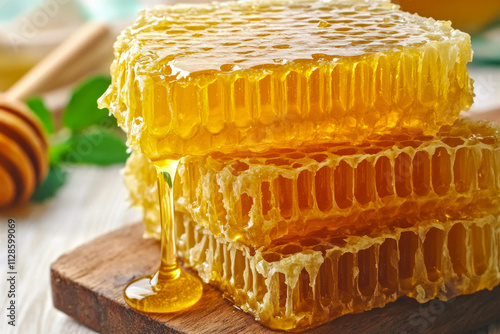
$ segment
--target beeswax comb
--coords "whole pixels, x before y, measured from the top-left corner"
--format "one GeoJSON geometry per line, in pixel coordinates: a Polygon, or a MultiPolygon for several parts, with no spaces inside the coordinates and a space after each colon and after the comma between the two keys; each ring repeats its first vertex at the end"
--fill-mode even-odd
{"type": "Polygon", "coordinates": [[[143,10],[134,25],[124,30],[115,45],[115,59],[111,67],[112,83],[100,101],[100,106],[109,108],[128,135],[129,145],[137,147],[152,160],[204,154],[215,151],[226,153],[239,149],[260,152],[275,147],[295,147],[304,143],[349,142],[356,144],[377,133],[419,133],[433,136],[441,126],[453,124],[461,110],[468,109],[472,102],[472,85],[465,66],[471,59],[470,36],[451,28],[449,23],[421,17],[401,11],[388,0],[307,1],[265,0],[217,3],[209,5],[180,5],[143,10]]]}
{"type": "MultiPolygon", "coordinates": [[[[212,155],[201,157],[186,157],[181,160],[176,197],[176,210],[189,213],[193,220],[203,225],[216,235],[255,247],[265,246],[279,238],[290,238],[326,228],[336,234],[351,233],[390,224],[403,217],[417,217],[421,219],[479,217],[497,210],[500,205],[500,128],[497,124],[458,119],[452,127],[443,127],[435,137],[385,135],[358,146],[331,145],[304,147],[293,150],[277,150],[258,155],[212,155]]],[[[155,171],[153,166],[144,155],[134,152],[128,161],[125,170],[125,182],[135,204],[143,208],[147,231],[152,234],[159,226],[155,171]]]]}
{"type": "Polygon", "coordinates": [[[326,233],[301,237],[295,240],[257,249],[216,237],[209,231],[193,221],[188,214],[179,213],[176,220],[178,235],[178,248],[186,265],[193,267],[204,281],[216,286],[238,307],[255,316],[258,321],[271,328],[290,331],[298,331],[317,326],[345,314],[356,313],[383,306],[405,295],[414,298],[421,303],[437,298],[447,300],[458,295],[474,293],[483,289],[493,289],[500,281],[500,219],[498,213],[474,219],[411,221],[401,221],[402,227],[375,229],[368,234],[355,234],[331,237],[326,233]]]}

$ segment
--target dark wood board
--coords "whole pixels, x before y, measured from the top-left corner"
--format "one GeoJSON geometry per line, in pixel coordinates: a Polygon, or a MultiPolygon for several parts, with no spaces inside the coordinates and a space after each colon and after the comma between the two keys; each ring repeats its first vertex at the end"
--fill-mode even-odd
{"type": "MultiPolygon", "coordinates": [[[[144,314],[136,311],[127,306],[122,297],[123,288],[130,280],[143,274],[153,272],[159,262],[160,246],[158,241],[142,239],[142,223],[125,227],[96,239],[62,256],[52,264],[51,271],[52,294],[55,307],[87,326],[101,333],[184,333],[188,334],[215,333],[251,333],[262,334],[277,333],[259,324],[249,315],[237,309],[228,301],[222,298],[220,292],[208,285],[204,285],[204,293],[202,299],[194,306],[182,312],[173,314],[144,314]]],[[[409,298],[402,298],[384,307],[359,314],[345,316],[305,333],[467,333],[485,326],[500,319],[500,285],[492,291],[482,291],[472,295],[461,296],[446,302],[435,300],[425,304],[420,304],[409,298]]]]}

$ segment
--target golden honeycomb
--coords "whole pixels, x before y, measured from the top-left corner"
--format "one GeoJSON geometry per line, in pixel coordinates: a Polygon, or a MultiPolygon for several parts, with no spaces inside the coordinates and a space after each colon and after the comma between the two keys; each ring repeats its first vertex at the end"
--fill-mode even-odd
{"type": "MultiPolygon", "coordinates": [[[[494,287],[500,280],[500,125],[457,118],[460,112],[471,107],[473,92],[466,66],[471,59],[470,37],[443,22],[406,13],[388,0],[246,0],[205,5],[180,5],[143,10],[135,23],[121,34],[115,46],[111,85],[98,104],[109,109],[127,133],[128,145],[133,149],[123,174],[133,203],[144,210],[147,237],[160,235],[159,203],[175,203],[175,222],[163,211],[163,228],[162,261],[175,264],[175,242],[186,265],[196,269],[203,280],[219,287],[236,305],[270,328],[295,331],[316,326],[342,315],[380,307],[406,294],[422,303],[435,297],[445,300],[454,296],[494,287]],[[170,189],[169,198],[158,194],[156,182],[170,189]]],[[[166,301],[155,294],[154,302],[166,301]]]]}
{"type": "Polygon", "coordinates": [[[400,227],[375,230],[367,234],[347,234],[342,237],[329,235],[325,232],[289,241],[277,242],[273,245],[256,249],[217,237],[197,223],[187,213],[178,213],[176,218],[178,247],[185,264],[195,269],[204,281],[215,285],[240,308],[253,315],[265,325],[274,329],[297,331],[316,326],[348,313],[357,313],[384,305],[404,295],[411,297],[422,303],[437,297],[441,300],[447,300],[455,296],[493,288],[500,282],[500,218],[498,213],[473,220],[464,219],[443,221],[434,220],[417,222],[406,220],[400,221],[400,227]]]}
{"type": "MultiPolygon", "coordinates": [[[[418,219],[479,217],[497,210],[500,205],[500,126],[486,122],[475,122],[461,118],[452,127],[444,127],[435,137],[383,136],[358,146],[337,145],[306,147],[249,155],[245,151],[232,156],[217,154],[200,157],[186,157],[181,160],[176,197],[176,210],[189,213],[192,218],[215,234],[229,241],[235,240],[254,247],[267,246],[274,240],[285,236],[291,238],[325,228],[338,234],[349,233],[388,224],[402,217],[418,217],[418,219]]],[[[125,168],[125,180],[134,203],[145,210],[144,220],[149,234],[154,234],[159,225],[155,169],[146,157],[134,151],[125,168]]]]}
{"type": "Polygon", "coordinates": [[[115,45],[115,59],[111,68],[112,84],[100,101],[100,106],[109,108],[128,135],[128,143],[153,160],[174,159],[187,155],[202,155],[216,151],[229,153],[236,148],[260,152],[276,147],[295,147],[308,142],[348,142],[356,144],[373,134],[402,132],[434,135],[442,125],[451,125],[462,110],[468,109],[472,101],[472,85],[465,66],[471,59],[470,36],[451,28],[449,23],[421,17],[401,11],[388,0],[336,0],[328,1],[306,0],[263,0],[216,3],[205,5],[181,5],[143,10],[134,24],[123,32],[115,45]]]}

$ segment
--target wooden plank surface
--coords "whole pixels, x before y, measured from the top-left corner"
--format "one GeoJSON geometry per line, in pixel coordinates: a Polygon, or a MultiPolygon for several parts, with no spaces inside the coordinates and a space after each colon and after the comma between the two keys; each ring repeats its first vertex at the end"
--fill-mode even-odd
{"type": "MultiPolygon", "coordinates": [[[[101,333],[259,333],[275,333],[256,322],[253,317],[237,309],[229,302],[221,297],[221,293],[209,285],[204,285],[204,293],[202,299],[194,306],[180,313],[168,314],[143,314],[128,307],[122,297],[123,288],[130,280],[143,274],[154,271],[159,262],[160,246],[158,241],[141,239],[142,229],[141,224],[133,224],[98,238],[62,256],[51,265],[51,281],[54,306],[78,321],[101,333]]],[[[420,304],[409,298],[403,298],[380,309],[376,309],[360,314],[344,316],[306,333],[467,333],[480,328],[500,319],[500,286],[491,291],[482,291],[472,295],[458,297],[446,302],[435,300],[425,304],[420,304]]]]}

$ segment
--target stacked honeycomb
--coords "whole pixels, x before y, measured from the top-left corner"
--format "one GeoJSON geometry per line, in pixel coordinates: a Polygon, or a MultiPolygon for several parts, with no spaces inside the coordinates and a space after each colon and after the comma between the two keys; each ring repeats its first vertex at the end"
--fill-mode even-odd
{"type": "MultiPolygon", "coordinates": [[[[425,219],[448,217],[465,217],[474,218],[496,212],[500,204],[500,144],[500,127],[486,122],[474,122],[461,118],[453,126],[444,128],[434,137],[383,136],[359,146],[336,145],[305,147],[293,150],[278,150],[250,156],[243,152],[231,155],[214,154],[203,157],[187,157],[181,160],[176,197],[177,210],[185,212],[216,235],[225,237],[227,241],[238,241],[254,247],[267,246],[274,240],[286,236],[290,238],[325,228],[338,234],[386,224],[398,217],[409,216],[425,219]]],[[[125,168],[125,179],[129,189],[134,189],[135,202],[146,209],[147,230],[152,233],[159,226],[155,168],[144,155],[134,151],[125,168]]]]}
{"type": "MultiPolygon", "coordinates": [[[[444,128],[433,138],[409,138],[402,136],[385,136],[370,144],[347,148],[337,145],[253,156],[239,155],[218,155],[183,158],[179,171],[176,198],[178,249],[186,264],[196,269],[202,279],[217,286],[238,306],[272,328],[288,330],[299,330],[320,324],[347,313],[359,312],[375,307],[380,307],[406,294],[422,302],[438,297],[444,301],[454,296],[493,287],[500,282],[500,126],[485,122],[474,122],[460,118],[453,126],[444,128]],[[336,177],[344,178],[331,172],[331,178],[315,180],[322,169],[340,167],[342,162],[351,167],[351,201],[349,206],[341,207],[335,195],[336,177]],[[282,213],[283,193],[291,194],[288,200],[294,208],[302,209],[301,203],[311,203],[307,210],[300,210],[286,219],[282,213]],[[299,176],[305,171],[312,171],[311,187],[299,192],[299,176]],[[366,179],[355,181],[359,165],[372,165],[373,173],[366,179]],[[253,184],[257,195],[245,209],[241,202],[253,184]],[[289,179],[293,186],[280,190],[280,178],[289,179]],[[262,191],[263,181],[271,186],[267,200],[262,191]],[[397,168],[400,155],[408,161],[405,168],[397,168]],[[330,190],[330,196],[317,192],[316,185],[330,190]],[[360,202],[370,193],[375,193],[370,201],[360,202]],[[269,217],[269,212],[279,213],[278,218],[269,217]],[[385,159],[385,168],[376,168],[385,159]],[[270,209],[263,211],[264,203],[268,203],[270,209]],[[282,228],[282,235],[271,233],[282,228]],[[235,233],[243,238],[234,240],[235,233]],[[293,164],[283,163],[292,158],[293,164]],[[376,177],[379,172],[385,177],[376,177]]],[[[144,155],[133,152],[123,173],[134,204],[143,207],[147,234],[157,236],[159,207],[156,199],[155,168],[144,155]]]]}
{"type": "Polygon", "coordinates": [[[389,0],[303,1],[270,0],[220,3],[212,5],[161,7],[141,12],[135,24],[122,33],[115,46],[115,60],[111,68],[113,83],[100,101],[101,105],[110,109],[128,134],[129,145],[137,147],[152,160],[204,154],[216,151],[232,154],[235,146],[256,152],[275,147],[292,147],[311,142],[348,142],[355,144],[373,134],[401,131],[434,135],[441,126],[452,124],[461,110],[468,109],[472,101],[472,86],[465,65],[471,60],[470,37],[450,27],[449,23],[421,17],[400,11],[389,0]]]}
{"type": "Polygon", "coordinates": [[[231,301],[269,327],[286,330],[299,330],[312,327],[342,315],[380,307],[406,294],[422,302],[437,297],[443,299],[496,286],[500,279],[500,127],[491,124],[457,119],[460,111],[470,108],[473,92],[466,65],[471,59],[470,36],[450,28],[450,24],[402,12],[387,0],[263,0],[166,7],[142,11],[135,24],[123,32],[115,46],[115,60],[111,68],[113,83],[100,101],[101,106],[109,108],[128,135],[128,144],[134,149],[124,172],[133,203],[143,208],[147,236],[159,236],[159,206],[155,182],[158,168],[171,160],[181,159],[174,185],[178,250],[187,265],[197,270],[201,278],[218,286],[231,301]]]}

